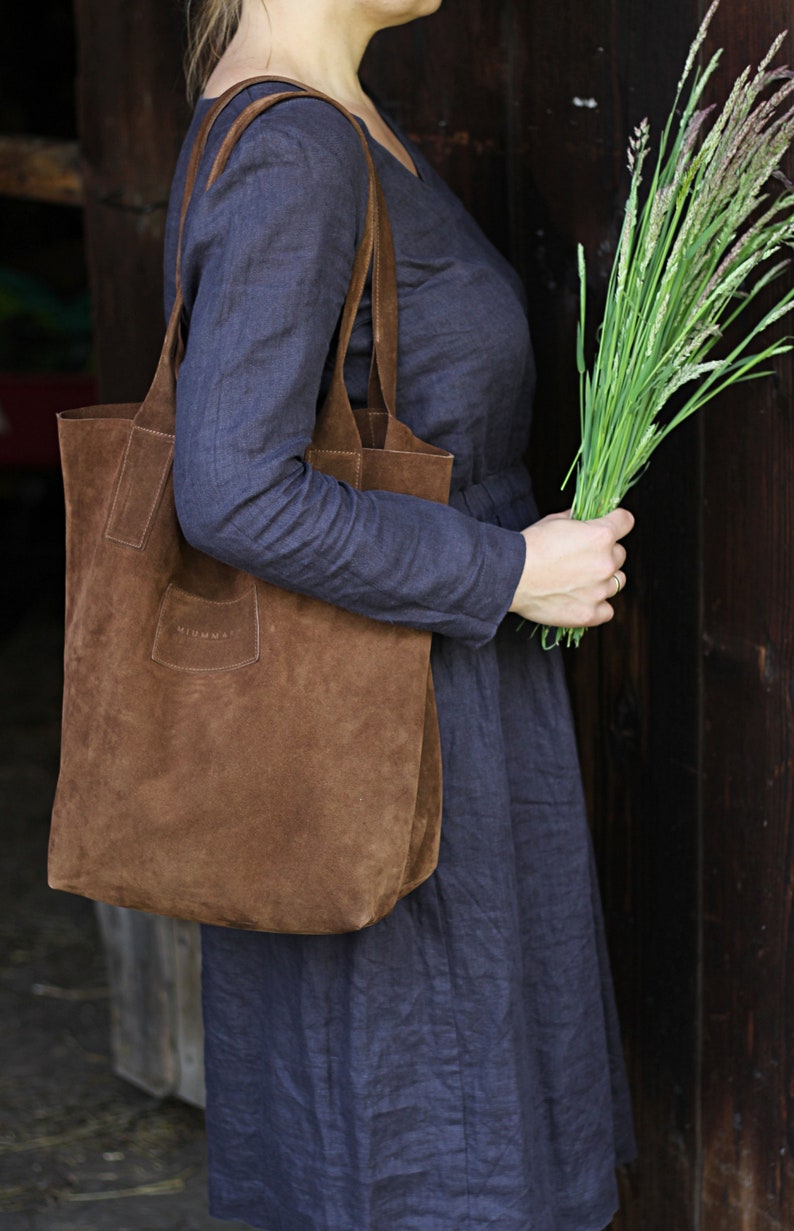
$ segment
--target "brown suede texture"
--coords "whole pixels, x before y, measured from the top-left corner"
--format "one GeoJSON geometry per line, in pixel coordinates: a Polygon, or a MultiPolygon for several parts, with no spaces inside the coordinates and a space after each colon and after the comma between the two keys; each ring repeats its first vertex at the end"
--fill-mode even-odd
{"type": "MultiPolygon", "coordinates": [[[[361,929],[386,915],[400,897],[428,877],[436,865],[441,818],[441,754],[429,662],[430,634],[373,620],[265,583],[191,548],[179,529],[171,477],[179,294],[155,379],[144,404],[87,408],[58,416],[67,514],[67,588],[62,753],[50,838],[49,881],[52,886],[115,904],[203,922],[275,932],[332,933],[361,929]]],[[[371,182],[370,209],[343,316],[336,375],[306,458],[310,464],[363,490],[376,488],[447,501],[452,456],[421,441],[394,417],[397,322],[393,256],[385,208],[368,154],[371,182]],[[374,268],[373,309],[376,320],[371,409],[352,413],[341,376],[348,336],[371,260],[374,268]]]]}

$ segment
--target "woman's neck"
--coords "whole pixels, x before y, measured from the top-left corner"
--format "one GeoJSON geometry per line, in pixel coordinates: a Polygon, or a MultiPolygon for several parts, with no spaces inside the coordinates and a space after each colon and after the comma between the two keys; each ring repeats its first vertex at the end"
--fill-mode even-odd
{"type": "Polygon", "coordinates": [[[356,107],[367,101],[358,78],[359,65],[368,44],[377,27],[361,17],[359,7],[334,0],[271,0],[244,0],[241,21],[236,33],[207,83],[206,94],[212,96],[244,77],[265,74],[299,80],[330,95],[349,106],[356,107]]]}

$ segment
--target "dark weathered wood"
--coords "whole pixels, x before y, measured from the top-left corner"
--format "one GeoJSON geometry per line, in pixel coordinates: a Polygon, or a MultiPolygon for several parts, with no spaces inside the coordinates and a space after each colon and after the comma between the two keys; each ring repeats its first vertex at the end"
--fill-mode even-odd
{"type": "Polygon", "coordinates": [[[180,16],[175,3],[146,0],[132,4],[109,4],[104,0],[76,0],[78,44],[78,113],[86,196],[85,221],[96,328],[96,359],[100,395],[110,400],[133,400],[144,393],[162,340],[162,239],[169,186],[178,150],[188,119],[181,72],[180,16]]]}
{"type": "MultiPolygon", "coordinates": [[[[96,362],[100,397],[108,401],[130,401],[143,396],[151,378],[164,333],[162,289],[162,246],[168,191],[179,147],[189,119],[181,72],[180,11],[172,0],[138,0],[133,4],[108,4],[106,0],[77,0],[79,130],[85,187],[86,240],[94,310],[96,362]]],[[[105,906],[100,911],[113,991],[113,1055],[116,1072],[155,1094],[173,1093],[199,1103],[203,1096],[202,1075],[198,1061],[202,1028],[198,1011],[198,928],[105,906]]]]}
{"type": "MultiPolygon", "coordinates": [[[[612,258],[622,215],[626,139],[633,126],[647,113],[657,128],[665,116],[697,17],[689,0],[663,5],[535,5],[468,0],[401,34],[385,36],[367,64],[370,80],[525,277],[540,377],[529,463],[543,509],[565,506],[558,487],[576,447],[577,401],[574,345],[578,298],[574,244],[586,245],[594,318],[612,258]],[[437,141],[438,130],[459,135],[454,158],[437,141]]],[[[629,585],[612,628],[587,635],[581,649],[569,658],[580,741],[642,1153],[625,1186],[623,1212],[615,1227],[686,1231],[695,1227],[697,1170],[698,632],[697,594],[699,458],[697,430],[690,429],[670,443],[630,500],[639,522],[630,544],[629,585]]]]}
{"type": "Polygon", "coordinates": [[[111,1039],[114,1069],[117,1074],[152,1094],[160,1096],[175,1093],[178,1077],[175,1012],[174,924],[172,920],[98,903],[96,909],[107,963],[111,1000],[111,1039]]]}
{"type": "MultiPolygon", "coordinates": [[[[703,1150],[702,1231],[789,1231],[794,1225],[794,1085],[794,978],[792,921],[794,736],[794,434],[792,360],[790,355],[776,364],[776,377],[744,386],[708,412],[704,423],[705,467],[703,609],[704,613],[703,1150]]],[[[719,11],[713,42],[726,48],[715,92],[723,90],[749,60],[756,62],[778,31],[791,25],[791,6],[781,0],[734,0],[719,11]]],[[[789,41],[781,58],[790,60],[793,52],[789,41]]]]}
{"type": "Polygon", "coordinates": [[[0,136],[0,195],[66,205],[79,205],[83,203],[83,186],[78,143],[27,136],[0,136]]]}
{"type": "Polygon", "coordinates": [[[508,67],[502,53],[504,5],[476,0],[459,0],[445,7],[429,21],[416,23],[401,30],[388,31],[374,39],[362,72],[382,103],[397,116],[443,176],[453,186],[502,250],[509,249],[509,212],[507,174],[506,108],[505,104],[508,67]]]}
{"type": "MultiPolygon", "coordinates": [[[[628,590],[616,607],[617,619],[610,628],[589,635],[569,661],[582,756],[641,1151],[629,1185],[637,1200],[625,1202],[616,1226],[688,1229],[695,1226],[697,1011],[696,997],[697,811],[697,446],[690,433],[666,450],[627,502],[637,515],[637,529],[629,541],[628,590]]],[[[530,462],[545,508],[561,503],[554,491],[573,453],[578,432],[573,354],[577,310],[574,245],[585,244],[594,323],[617,240],[625,192],[625,144],[630,131],[646,113],[657,130],[666,113],[694,23],[685,0],[674,5],[641,7],[627,3],[573,11],[573,5],[515,7],[521,25],[511,43],[522,50],[521,94],[513,102],[530,120],[524,151],[518,146],[524,191],[517,209],[523,243],[517,254],[532,294],[531,319],[541,367],[549,365],[540,386],[530,462]]]]}
{"type": "Polygon", "coordinates": [[[198,925],[97,903],[96,911],[105,950],[111,994],[111,1043],[115,1073],[158,1097],[172,1094],[198,1106],[204,1103],[203,1036],[200,1000],[200,935],[198,925]]]}
{"type": "Polygon", "coordinates": [[[198,1106],[203,1106],[205,1102],[203,1047],[204,1040],[201,1001],[201,945],[200,930],[195,923],[171,920],[174,951],[174,1008],[176,1071],[175,1093],[184,1100],[198,1106]]]}

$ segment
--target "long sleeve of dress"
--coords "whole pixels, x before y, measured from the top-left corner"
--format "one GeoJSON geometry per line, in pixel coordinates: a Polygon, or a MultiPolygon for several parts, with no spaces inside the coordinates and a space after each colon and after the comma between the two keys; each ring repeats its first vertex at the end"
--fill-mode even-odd
{"type": "Polygon", "coordinates": [[[361,492],[311,468],[303,459],[312,434],[324,367],[344,301],[366,202],[366,170],[358,139],[346,121],[325,104],[306,100],[286,103],[255,122],[242,138],[220,180],[191,206],[185,240],[183,279],[189,322],[187,349],[178,380],[174,478],[177,512],[186,538],[199,549],[270,582],[375,618],[444,633],[476,646],[490,640],[509,606],[526,558],[523,537],[516,531],[482,523],[463,512],[416,498],[382,491],[361,492]]]}

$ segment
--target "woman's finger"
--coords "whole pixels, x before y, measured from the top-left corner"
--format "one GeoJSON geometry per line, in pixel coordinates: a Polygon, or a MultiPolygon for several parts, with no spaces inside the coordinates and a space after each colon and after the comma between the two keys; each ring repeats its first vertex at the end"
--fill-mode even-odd
{"type": "Polygon", "coordinates": [[[627,510],[623,508],[618,508],[599,519],[603,523],[609,527],[617,540],[631,532],[635,522],[634,516],[627,510]]]}
{"type": "Polygon", "coordinates": [[[611,601],[619,596],[625,587],[627,579],[625,573],[621,570],[616,570],[607,583],[607,591],[604,596],[607,601],[611,601]]]}

